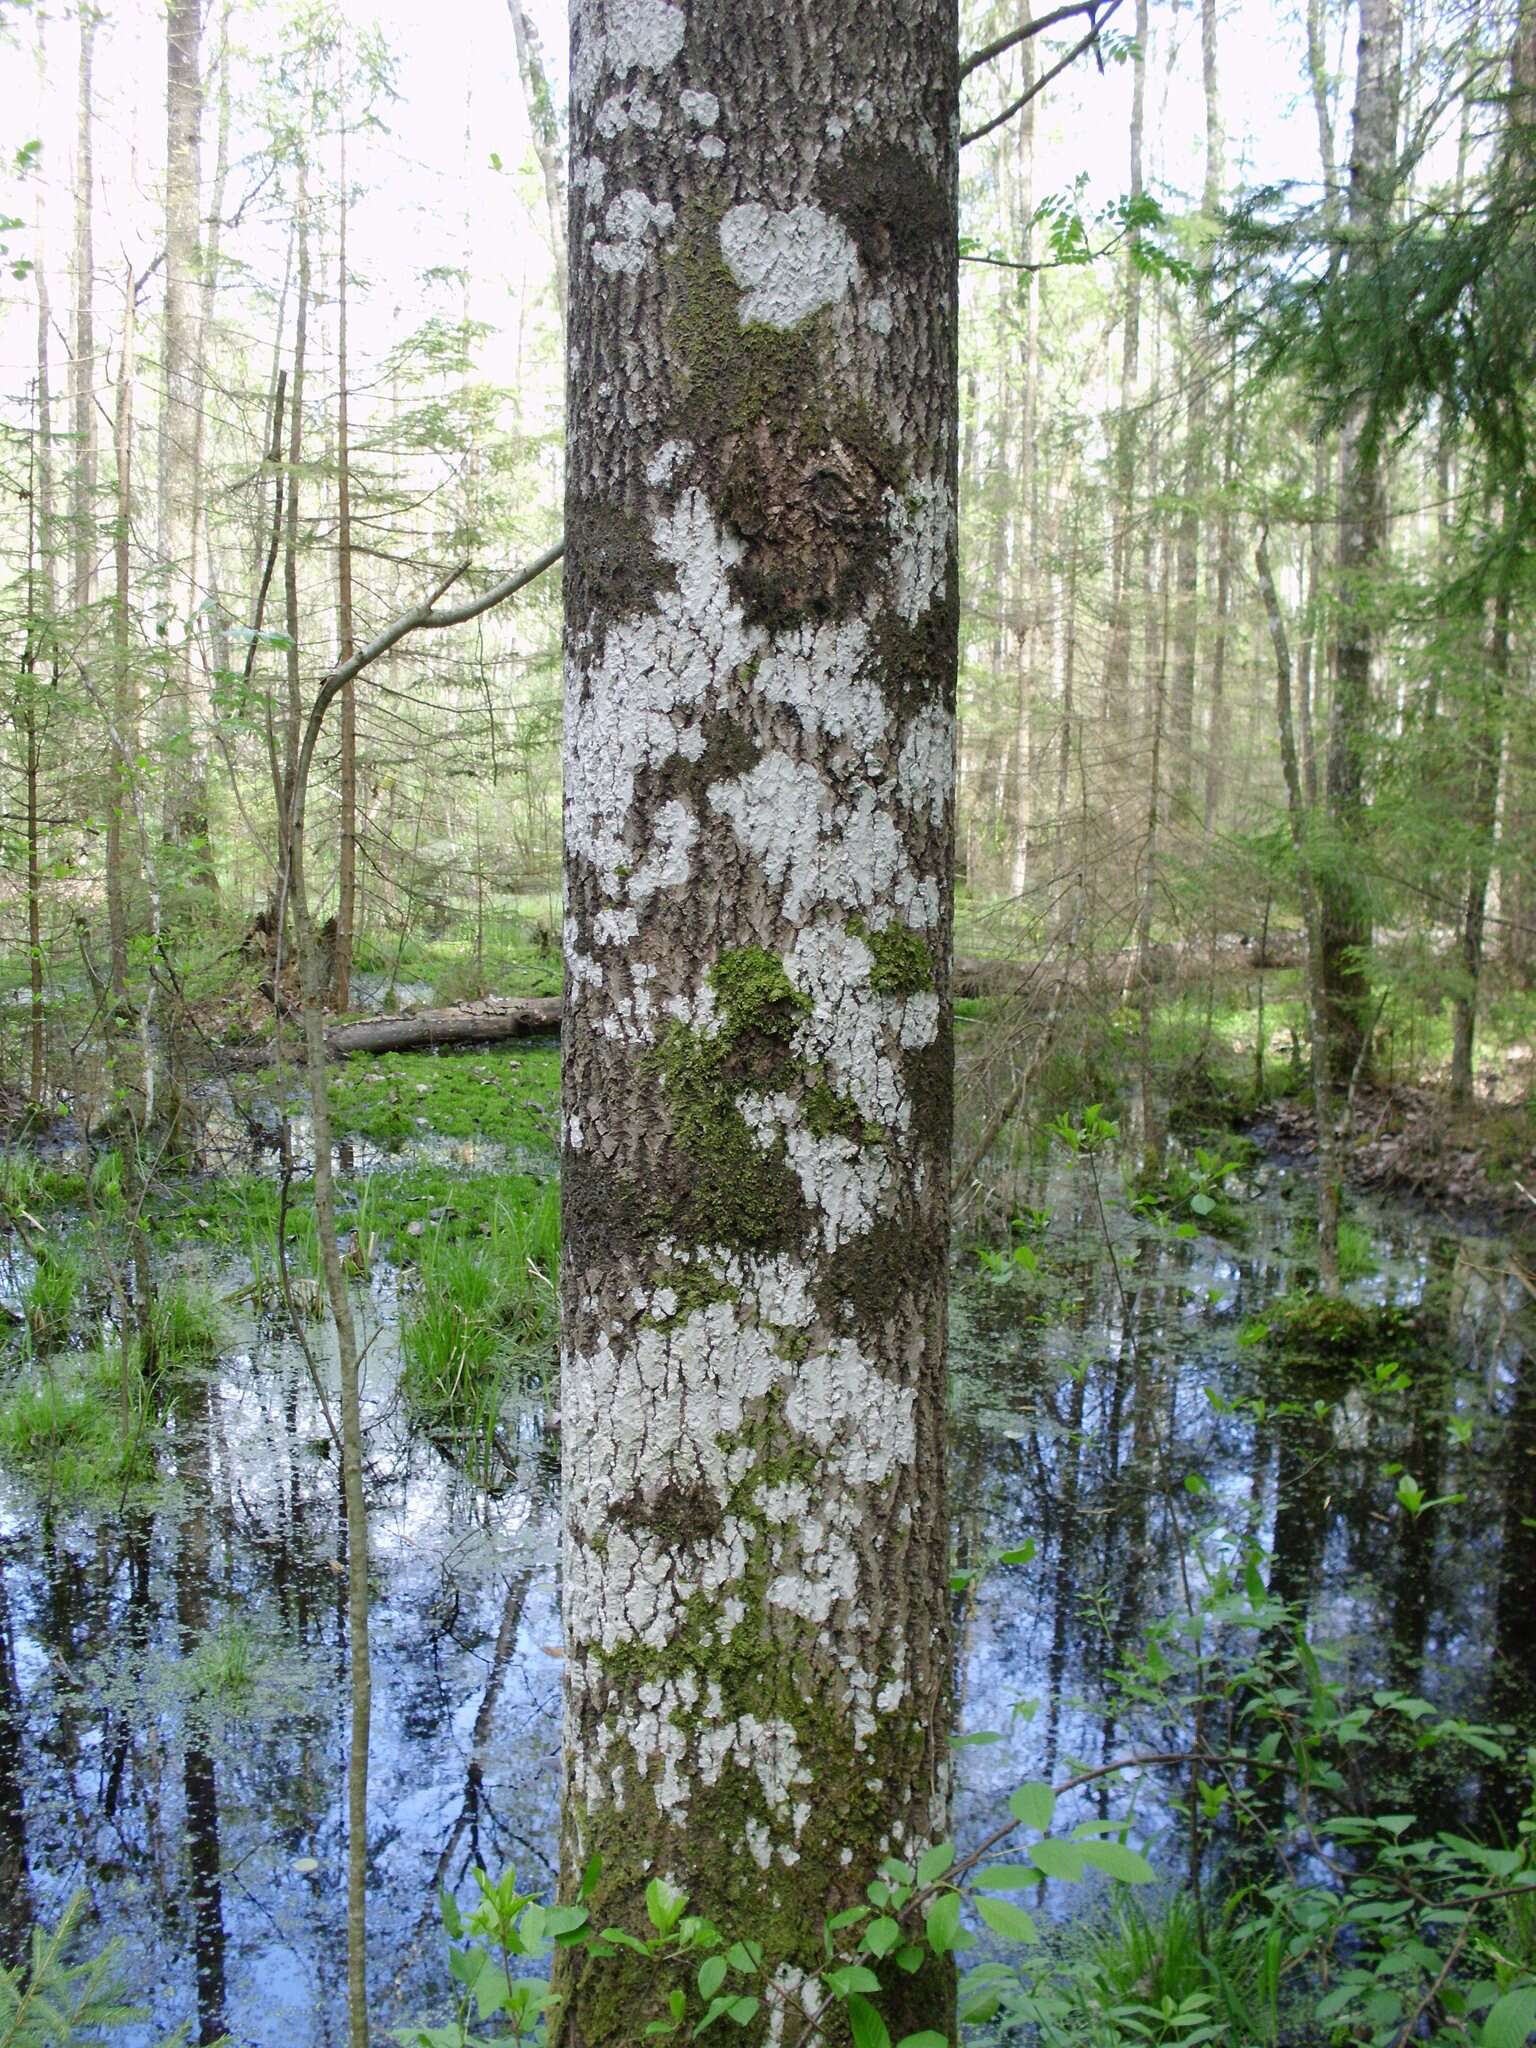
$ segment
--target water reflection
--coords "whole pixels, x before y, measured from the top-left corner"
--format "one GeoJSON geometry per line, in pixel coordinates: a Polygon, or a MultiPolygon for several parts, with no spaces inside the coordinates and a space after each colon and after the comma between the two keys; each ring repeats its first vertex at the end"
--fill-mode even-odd
{"type": "MultiPolygon", "coordinates": [[[[1186,1584],[1257,1539],[1273,1552],[1272,1589],[1313,1606],[1362,1676],[1499,1716],[1523,1710],[1536,1676],[1528,1591],[1536,1576],[1536,1372],[1522,1346],[1524,1298],[1495,1243],[1435,1232],[1401,1211],[1369,1212],[1382,1270],[1361,1287],[1378,1301],[1445,1302],[1457,1336],[1407,1391],[1311,1404],[1299,1388],[1280,1417],[1251,1328],[1295,1276],[1288,1181],[1270,1173],[1249,1204],[1244,1246],[1170,1238],[1111,1205],[1116,1262],[1105,1259],[1089,1189],[1063,1177],[1033,1196],[1053,1213],[1037,1277],[997,1286],[964,1261],[955,1294],[952,1477],[957,1562],[975,1564],[1033,1537],[1035,1561],[995,1571],[959,1600],[966,1724],[1004,1739],[960,1751],[960,1825],[979,1828],[1019,1780],[1183,1735],[1167,1704],[1116,1687],[1150,1620],[1181,1610],[1186,1584]],[[1395,1508],[1387,1463],[1407,1466],[1428,1493],[1472,1491],[1475,1510],[1408,1516],[1395,1508]]],[[[82,1882],[105,1929],[126,1934],[160,2027],[185,2019],[205,2042],[225,2024],[246,2048],[316,2048],[343,2041],[346,1652],[341,1491],[320,1392],[333,1397],[334,1365],[313,1329],[319,1385],[291,1336],[252,1321],[217,1370],[187,1389],[170,1418],[162,1493],[85,1510],[0,1475],[0,1932],[8,1954],[82,1882]]],[[[362,1291],[374,1604],[374,1748],[370,1795],[371,1941],[378,2030],[442,1999],[435,1887],[461,1885],[472,1864],[514,1865],[535,1884],[553,1878],[560,1676],[552,1447],[541,1405],[508,1418],[506,1482],[489,1498],[412,1426],[398,1395],[395,1276],[383,1265],[362,1291]]],[[[1516,1788],[1494,1773],[1477,1788],[1486,1820],[1509,1817],[1516,1788]]]]}

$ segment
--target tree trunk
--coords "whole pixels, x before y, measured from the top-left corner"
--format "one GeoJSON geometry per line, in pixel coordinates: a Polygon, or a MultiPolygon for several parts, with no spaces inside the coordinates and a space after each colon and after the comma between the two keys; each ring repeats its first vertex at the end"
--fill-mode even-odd
{"type": "MultiPolygon", "coordinates": [[[[345,105],[343,96],[338,263],[337,558],[338,667],[350,660],[355,650],[352,585],[352,549],[349,400],[347,236],[349,197],[347,188],[345,105]]],[[[356,912],[357,788],[355,681],[347,681],[341,696],[339,748],[338,890],[330,1004],[339,1013],[349,1008],[356,912]]]]}
{"type": "Polygon", "coordinates": [[[1306,929],[1306,977],[1311,1043],[1311,1064],[1317,1150],[1318,1244],[1319,1285],[1326,1296],[1339,1295],[1338,1233],[1342,1201],[1342,1171],[1329,1077],[1334,1067],[1329,1040],[1331,1019],[1323,972],[1323,923],[1309,834],[1310,808],[1303,785],[1295,733],[1292,669],[1288,638],[1269,559],[1266,534],[1255,551],[1258,578],[1275,656],[1277,726],[1287,801],[1287,817],[1306,929]]]}
{"type": "Polygon", "coordinates": [[[79,41],[76,155],[74,189],[74,329],[70,379],[70,407],[74,444],[70,507],[73,530],[73,604],[82,615],[91,604],[95,566],[94,529],[97,462],[95,382],[93,198],[93,62],[98,13],[93,6],[79,9],[79,41]]]}
{"type": "MultiPolygon", "coordinates": [[[[1488,890],[1494,862],[1504,738],[1504,711],[1511,659],[1511,595],[1507,580],[1495,598],[1493,628],[1485,673],[1472,678],[1473,703],[1470,709],[1472,764],[1465,822],[1471,835],[1458,944],[1461,985],[1453,1004],[1453,1043],[1450,1081],[1452,1101],[1463,1106],[1472,1099],[1478,1002],[1483,966],[1488,890]]],[[[1513,518],[1513,507],[1507,507],[1506,524],[1513,518]]]]}
{"type": "MultiPolygon", "coordinates": [[[[1365,759],[1372,719],[1372,671],[1376,637],[1374,580],[1383,564],[1388,534],[1380,419],[1369,396],[1356,400],[1341,432],[1337,616],[1332,694],[1326,741],[1325,788],[1332,846],[1318,878],[1324,992],[1329,1010],[1330,1082],[1345,1087],[1359,1064],[1369,1026],[1371,911],[1359,881],[1356,854],[1366,823],[1365,759]]],[[[1357,82],[1349,185],[1346,204],[1346,272],[1370,274],[1381,238],[1388,232],[1397,179],[1397,135],[1401,86],[1401,0],[1361,0],[1357,82]]]]}
{"type": "MultiPolygon", "coordinates": [[[[1133,615],[1132,593],[1135,521],[1133,511],[1138,465],[1142,271],[1132,255],[1126,258],[1119,400],[1114,439],[1110,614],[1104,676],[1105,763],[1109,772],[1111,805],[1116,808],[1129,797],[1135,757],[1130,685],[1133,615]]],[[[1130,151],[1130,199],[1134,203],[1144,195],[1143,158],[1148,0],[1137,0],[1130,151]]]]}
{"type": "Polygon", "coordinates": [[[565,181],[565,149],[537,30],[520,0],[506,0],[514,34],[517,61],[533,143],[543,179],[555,269],[557,302],[563,338],[568,319],[567,200],[565,181]]]}
{"type": "MultiPolygon", "coordinates": [[[[567,494],[563,1276],[564,1595],[567,1687],[564,1887],[600,1855],[592,1920],[641,1930],[647,1879],[666,1877],[720,1926],[762,1943],[765,2006],[744,2037],[797,2042],[817,1997],[824,1917],[857,1900],[883,1853],[914,1853],[946,1828],[948,1676],[943,1394],[951,1064],[948,992],[957,591],[955,531],[957,26],[952,1],[708,0],[622,11],[580,0],[573,9],[570,439],[567,494]]],[[[650,1964],[562,1952],[564,2048],[635,2041],[662,2008],[650,1964]]],[[[891,2034],[951,2026],[951,1973],[932,1961],[883,2000],[891,2034]]]]}
{"type": "Polygon", "coordinates": [[[201,0],[169,0],[166,16],[166,94],[165,281],[163,344],[164,389],[160,425],[159,530],[164,584],[161,599],[171,677],[170,712],[174,742],[166,801],[166,837],[190,854],[192,875],[208,883],[206,764],[194,714],[192,688],[193,619],[196,606],[197,507],[193,504],[201,401],[196,311],[200,263],[201,0]]]}

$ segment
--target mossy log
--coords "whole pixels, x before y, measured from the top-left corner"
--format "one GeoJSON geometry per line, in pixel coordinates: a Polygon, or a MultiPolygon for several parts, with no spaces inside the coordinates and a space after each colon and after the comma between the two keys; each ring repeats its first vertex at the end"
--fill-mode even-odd
{"type": "Polygon", "coordinates": [[[559,1033],[562,1006],[559,998],[492,999],[399,1015],[378,1017],[333,1027],[327,1034],[327,1048],[334,1054],[379,1053],[462,1044],[479,1044],[559,1033]]]}

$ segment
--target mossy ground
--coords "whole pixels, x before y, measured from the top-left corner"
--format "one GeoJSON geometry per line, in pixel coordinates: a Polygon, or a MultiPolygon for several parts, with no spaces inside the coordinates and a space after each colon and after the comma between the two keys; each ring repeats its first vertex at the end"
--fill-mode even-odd
{"type": "Polygon", "coordinates": [[[395,1147],[426,1133],[461,1139],[482,1138],[522,1152],[547,1153],[553,1165],[558,1129],[559,1049],[540,1046],[481,1056],[459,1054],[395,1053],[379,1056],[355,1055],[330,1075],[330,1092],[333,1126],[337,1137],[356,1136],[385,1147],[395,1147]]]}

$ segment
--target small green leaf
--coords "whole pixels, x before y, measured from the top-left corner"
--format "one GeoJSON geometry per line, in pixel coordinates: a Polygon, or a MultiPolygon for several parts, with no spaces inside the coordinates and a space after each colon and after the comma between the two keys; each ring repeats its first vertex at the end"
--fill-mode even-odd
{"type": "Polygon", "coordinates": [[[931,1846],[920,1858],[916,1871],[916,1882],[921,1887],[926,1887],[936,1882],[954,1864],[956,1852],[953,1842],[944,1842],[931,1846]]]}
{"type": "Polygon", "coordinates": [[[1524,2048],[1530,2033],[1536,2029],[1536,1986],[1528,1986],[1504,1994],[1493,2006],[1483,2024],[1480,2036],[1480,2048],[1524,2048]]]}
{"type": "Polygon", "coordinates": [[[999,1553],[998,1562],[1005,1565],[1026,1565],[1032,1562],[1037,1553],[1037,1546],[1034,1539],[1029,1539],[1025,1544],[999,1553]]]}
{"type": "Polygon", "coordinates": [[[896,2048],[950,2048],[947,2036],[932,2030],[926,2030],[905,2036],[896,2044],[896,2048]]]}
{"type": "Polygon", "coordinates": [[[947,1891],[939,1896],[928,1909],[925,1919],[925,1928],[930,1946],[936,1955],[944,1955],[956,1946],[955,1936],[959,1927],[962,1902],[959,1892],[947,1891]]]}
{"type": "Polygon", "coordinates": [[[760,2003],[756,1996],[744,1995],[733,1999],[729,2007],[729,2017],[739,2026],[748,2026],[756,2014],[760,2003]]]}
{"type": "Polygon", "coordinates": [[[687,1894],[660,1878],[653,1878],[647,1886],[645,1896],[647,1915],[656,1931],[664,1935],[670,1933],[681,1917],[687,1903],[687,1894]]]}
{"type": "Polygon", "coordinates": [[[864,1931],[860,1945],[862,1949],[877,1957],[883,1957],[891,1953],[902,1942],[902,1931],[898,1922],[891,1918],[883,1916],[872,1921],[864,1931]]]}
{"type": "Polygon", "coordinates": [[[985,1890],[1013,1891],[1030,1889],[1039,1884],[1041,1872],[1032,1865],[986,1865],[976,1872],[971,1880],[974,1885],[985,1890]]]}
{"type": "Polygon", "coordinates": [[[712,1999],[718,1991],[727,1973],[727,1961],[722,1955],[709,1956],[700,1966],[697,1975],[699,1993],[706,2001],[712,1999]]]}
{"type": "Polygon", "coordinates": [[[1037,1929],[1032,1917],[1021,1908],[1006,1900],[985,1897],[975,1901],[981,1918],[993,1931],[1008,1940],[1032,1942],[1037,1939],[1037,1929]]]}
{"type": "Polygon", "coordinates": [[[863,1997],[855,1995],[848,1999],[848,2015],[855,2048],[890,2048],[890,2037],[884,2021],[875,2008],[863,1997]]]}
{"type": "Polygon", "coordinates": [[[880,1982],[876,1974],[863,1965],[853,1964],[830,1970],[825,1973],[825,1980],[838,1997],[846,1999],[856,1992],[880,1990],[880,1982]]]}
{"type": "Polygon", "coordinates": [[[1105,1872],[1117,1881],[1133,1884],[1152,1882],[1156,1873],[1148,1860],[1122,1843],[1090,1840],[1079,1843],[1080,1852],[1088,1864],[1105,1872]]]}
{"type": "Polygon", "coordinates": [[[1042,1841],[1032,1846],[1029,1853],[1036,1866],[1046,1875],[1067,1882],[1075,1882],[1082,1877],[1085,1866],[1085,1845],[1055,1838],[1042,1841]]]}
{"type": "Polygon", "coordinates": [[[1054,1816],[1056,1801],[1054,1791],[1044,1781],[1029,1781],[1017,1788],[1007,1803],[1012,1816],[1026,1826],[1042,1832],[1048,1829],[1054,1816]]]}

